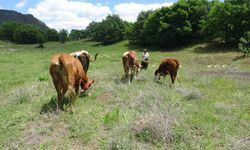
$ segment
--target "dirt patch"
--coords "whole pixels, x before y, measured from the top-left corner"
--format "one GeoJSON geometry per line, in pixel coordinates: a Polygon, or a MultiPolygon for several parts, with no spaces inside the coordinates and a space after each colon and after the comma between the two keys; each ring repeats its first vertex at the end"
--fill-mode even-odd
{"type": "Polygon", "coordinates": [[[214,57],[216,56],[212,56],[206,55],[193,58],[195,59],[191,59],[190,58],[189,63],[197,65],[197,64],[203,66],[218,66],[227,65],[231,63],[232,57],[228,56],[220,56],[218,53],[218,56],[214,57]]]}
{"type": "Polygon", "coordinates": [[[68,137],[69,136],[68,127],[62,122],[54,122],[53,120],[59,117],[55,114],[50,114],[50,118],[49,116],[45,116],[40,119],[41,120],[34,121],[27,125],[27,127],[20,138],[10,145],[10,147],[15,148],[35,148],[33,149],[39,148],[40,145],[50,143],[55,147],[58,147],[63,146],[63,139],[68,137]]]}
{"type": "Polygon", "coordinates": [[[97,99],[103,101],[105,101],[109,99],[113,96],[113,93],[111,92],[108,92],[104,93],[98,96],[97,99]]]}
{"type": "Polygon", "coordinates": [[[219,70],[213,70],[205,71],[195,72],[196,75],[203,76],[209,76],[214,77],[214,76],[216,77],[219,76],[217,77],[221,76],[233,79],[243,80],[250,81],[250,72],[239,71],[235,70],[236,71],[231,70],[221,69],[219,70]]]}

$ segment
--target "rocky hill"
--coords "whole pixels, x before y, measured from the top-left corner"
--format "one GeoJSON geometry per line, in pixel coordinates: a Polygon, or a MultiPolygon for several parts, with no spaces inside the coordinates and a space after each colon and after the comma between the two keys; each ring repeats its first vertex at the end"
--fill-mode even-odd
{"type": "Polygon", "coordinates": [[[47,25],[33,16],[34,15],[28,14],[24,14],[11,10],[6,10],[0,9],[0,24],[6,21],[12,21],[25,23],[35,25],[41,28],[42,29],[48,29],[49,27],[45,26],[47,25]]]}

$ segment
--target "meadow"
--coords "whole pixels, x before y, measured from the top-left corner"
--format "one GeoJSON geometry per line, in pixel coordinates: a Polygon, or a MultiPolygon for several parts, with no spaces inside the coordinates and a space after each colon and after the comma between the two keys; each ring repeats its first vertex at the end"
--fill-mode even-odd
{"type": "Polygon", "coordinates": [[[141,58],[143,47],[130,46],[126,40],[113,45],[103,46],[98,43],[85,40],[67,42],[63,44],[52,42],[44,43],[45,49],[34,48],[37,45],[21,45],[0,41],[0,149],[249,149],[250,143],[250,58],[240,58],[241,54],[233,49],[228,50],[203,44],[197,44],[181,48],[166,51],[158,48],[149,48],[150,62],[148,70],[143,70],[135,80],[129,85],[123,82],[124,73],[121,60],[122,53],[130,49],[137,51],[137,55],[141,58]],[[96,52],[100,53],[95,63],[90,63],[88,77],[97,81],[87,94],[79,97],[74,104],[74,115],[64,111],[58,113],[54,110],[57,95],[48,71],[52,55],[60,53],[70,53],[85,48],[93,57],[96,52]],[[168,75],[166,85],[162,82],[155,83],[153,74],[163,57],[177,58],[182,66],[179,70],[179,76],[181,83],[176,82],[175,86],[169,87],[171,79],[168,75]]]}

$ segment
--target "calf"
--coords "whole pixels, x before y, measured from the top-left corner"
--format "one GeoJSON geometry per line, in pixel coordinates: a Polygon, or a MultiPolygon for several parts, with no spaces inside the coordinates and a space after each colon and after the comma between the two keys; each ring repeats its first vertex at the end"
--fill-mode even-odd
{"type": "Polygon", "coordinates": [[[179,70],[180,65],[179,61],[176,59],[167,59],[167,58],[163,60],[162,61],[158,68],[155,72],[154,75],[155,73],[155,81],[156,79],[160,80],[160,76],[163,76],[165,81],[165,78],[169,73],[171,78],[172,84],[174,84],[176,77],[179,82],[181,81],[178,79],[177,72],[178,68],[179,70]]]}
{"type": "Polygon", "coordinates": [[[98,54],[97,52],[95,55],[95,59],[93,60],[91,59],[91,55],[86,51],[82,50],[80,51],[74,52],[70,54],[72,56],[79,59],[86,74],[87,74],[87,73],[89,66],[90,61],[95,62],[97,58],[98,54]]]}
{"type": "Polygon", "coordinates": [[[132,51],[127,51],[129,52],[125,52],[122,57],[123,65],[125,73],[126,80],[127,80],[130,85],[130,82],[132,82],[134,75],[138,75],[140,70],[141,66],[137,60],[136,56],[136,52],[132,51]]]}
{"type": "Polygon", "coordinates": [[[62,110],[63,110],[63,100],[64,96],[68,90],[69,100],[69,105],[71,109],[72,113],[73,112],[72,105],[76,99],[79,93],[79,86],[81,86],[82,91],[87,90],[94,82],[94,80],[89,80],[87,77],[79,60],[67,54],[63,54],[59,55],[54,55],[51,60],[51,63],[49,71],[52,78],[53,79],[53,83],[56,89],[58,97],[57,110],[58,108],[62,110]]]}

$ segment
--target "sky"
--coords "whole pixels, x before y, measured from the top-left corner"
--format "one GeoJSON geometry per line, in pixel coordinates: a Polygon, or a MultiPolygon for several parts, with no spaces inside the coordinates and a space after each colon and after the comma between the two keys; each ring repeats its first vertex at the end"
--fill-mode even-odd
{"type": "Polygon", "coordinates": [[[14,10],[20,12],[24,14],[31,14],[35,17],[42,21],[48,26],[58,30],[62,29],[66,29],[70,31],[72,29],[85,29],[91,21],[99,21],[104,20],[106,16],[111,14],[115,14],[119,15],[122,19],[127,21],[132,22],[136,21],[137,16],[141,11],[152,10],[159,8],[163,6],[170,6],[178,0],[0,0],[0,9],[14,10]]]}

